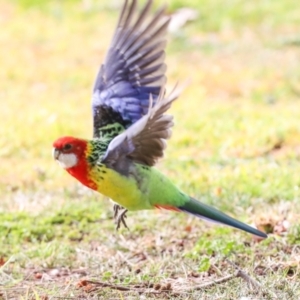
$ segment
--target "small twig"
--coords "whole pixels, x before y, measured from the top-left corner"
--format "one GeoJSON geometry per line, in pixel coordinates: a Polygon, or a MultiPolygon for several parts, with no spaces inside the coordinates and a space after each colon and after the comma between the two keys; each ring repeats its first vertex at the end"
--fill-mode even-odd
{"type": "MultiPolygon", "coordinates": [[[[110,284],[102,282],[96,281],[84,280],[85,284],[89,284],[94,285],[100,287],[106,287],[110,288],[114,290],[131,292],[135,292],[139,294],[143,294],[160,295],[171,295],[176,296],[184,294],[188,291],[179,292],[177,291],[173,291],[172,289],[164,289],[156,290],[152,288],[144,288],[130,287],[126,287],[118,285],[110,284]]],[[[93,289],[88,292],[92,292],[96,290],[95,289],[93,289]]]]}
{"type": "MultiPolygon", "coordinates": [[[[237,271],[235,274],[226,276],[222,278],[207,282],[203,284],[195,286],[182,290],[173,290],[169,289],[169,290],[164,289],[158,290],[154,290],[151,288],[144,288],[135,286],[133,287],[126,287],[118,285],[111,284],[98,281],[84,280],[84,284],[89,284],[104,288],[105,287],[120,291],[127,291],[136,292],[140,294],[151,294],[155,295],[166,294],[173,295],[171,294],[177,295],[181,295],[192,292],[192,291],[206,289],[211,287],[217,284],[220,284],[231,280],[237,277],[237,271]]],[[[90,291],[94,291],[94,288],[93,290],[90,291]]]]}
{"type": "Polygon", "coordinates": [[[257,290],[262,288],[260,284],[256,281],[243,271],[242,270],[238,270],[237,273],[237,277],[241,277],[243,279],[250,285],[252,285],[253,288],[257,289],[257,290]]]}
{"type": "Polygon", "coordinates": [[[226,258],[225,260],[233,266],[237,271],[236,276],[241,278],[245,280],[249,285],[258,290],[262,288],[260,284],[252,278],[245,272],[234,263],[230,261],[230,260],[226,258]]]}
{"type": "Polygon", "coordinates": [[[129,291],[136,292],[140,294],[144,293],[145,294],[159,294],[171,292],[170,290],[166,290],[156,291],[149,289],[144,288],[126,287],[118,285],[110,284],[98,281],[94,281],[86,280],[84,281],[88,284],[92,284],[96,286],[102,287],[106,287],[110,288],[114,290],[123,291],[129,291]]]}
{"type": "Polygon", "coordinates": [[[222,278],[207,282],[200,285],[195,286],[191,288],[190,287],[190,291],[195,290],[199,290],[209,288],[214,285],[224,283],[233,279],[237,277],[237,273],[235,274],[226,276],[222,278]]]}
{"type": "Polygon", "coordinates": [[[133,288],[128,288],[123,286],[117,285],[115,285],[111,284],[98,281],[95,281],[85,280],[86,283],[91,284],[98,286],[105,287],[109,287],[109,288],[121,291],[131,291],[132,289],[133,288]]]}
{"type": "MultiPolygon", "coordinates": [[[[255,280],[252,278],[245,272],[234,263],[228,259],[224,259],[233,266],[237,271],[237,277],[239,277],[243,279],[251,286],[257,291],[259,290],[263,291],[263,288],[260,283],[259,283],[255,280]]],[[[277,295],[273,292],[269,290],[265,291],[265,293],[267,293],[271,295],[274,299],[278,299],[277,295]]]]}

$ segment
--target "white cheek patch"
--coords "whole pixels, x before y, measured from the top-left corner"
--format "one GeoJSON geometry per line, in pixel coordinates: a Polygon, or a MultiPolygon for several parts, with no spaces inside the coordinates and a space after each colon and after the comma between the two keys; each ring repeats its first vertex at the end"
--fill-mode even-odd
{"type": "Polygon", "coordinates": [[[66,154],[61,153],[58,158],[57,160],[61,166],[62,167],[65,169],[67,169],[73,167],[77,164],[78,160],[76,155],[72,153],[66,154]]]}

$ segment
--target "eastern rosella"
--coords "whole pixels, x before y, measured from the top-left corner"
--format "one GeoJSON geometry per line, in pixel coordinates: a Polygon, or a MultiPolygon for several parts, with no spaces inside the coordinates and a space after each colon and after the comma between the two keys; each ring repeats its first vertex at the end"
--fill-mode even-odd
{"type": "Polygon", "coordinates": [[[166,140],[170,138],[172,123],[172,116],[165,114],[177,96],[176,91],[166,98],[164,89],[166,66],[164,62],[166,39],[166,34],[169,18],[165,16],[164,9],[159,10],[149,20],[148,16],[152,1],[148,0],[141,12],[136,12],[136,0],[132,0],[130,4],[125,1],[113,39],[104,64],[101,67],[94,86],[92,101],[94,128],[93,139],[89,140],[67,136],[57,139],[54,143],[53,155],[63,168],[83,184],[92,189],[110,198],[125,209],[118,219],[118,229],[122,220],[125,226],[124,217],[127,210],[141,210],[161,208],[179,212],[186,212],[201,218],[228,225],[265,238],[266,234],[231,217],[207,205],[200,202],[184,193],[154,167],[157,160],[163,156],[163,152],[166,146],[166,140]]]}

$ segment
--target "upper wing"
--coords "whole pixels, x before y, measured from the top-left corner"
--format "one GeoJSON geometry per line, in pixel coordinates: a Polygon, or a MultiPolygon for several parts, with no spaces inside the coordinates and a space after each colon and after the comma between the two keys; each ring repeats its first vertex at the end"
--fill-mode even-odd
{"type": "Polygon", "coordinates": [[[171,135],[171,128],[173,125],[173,116],[164,114],[170,107],[172,103],[178,96],[179,92],[174,90],[169,97],[165,98],[163,97],[163,93],[160,94],[155,105],[152,105],[152,97],[150,94],[150,106],[148,113],[125,131],[113,139],[110,143],[102,160],[102,162],[115,169],[121,172],[123,163],[126,159],[149,166],[153,166],[159,158],[163,157],[163,152],[166,147],[166,141],[171,135]]]}
{"type": "Polygon", "coordinates": [[[125,0],[125,1],[105,62],[101,67],[96,79],[93,92],[92,104],[94,123],[94,137],[99,137],[105,126],[118,123],[125,129],[138,120],[147,113],[149,105],[149,95],[152,94],[154,102],[166,80],[165,76],[166,66],[164,62],[167,27],[170,19],[165,16],[165,9],[161,8],[149,21],[147,16],[151,7],[152,0],[148,0],[144,7],[139,14],[136,11],[136,0],[132,0],[130,4],[125,0]]]}

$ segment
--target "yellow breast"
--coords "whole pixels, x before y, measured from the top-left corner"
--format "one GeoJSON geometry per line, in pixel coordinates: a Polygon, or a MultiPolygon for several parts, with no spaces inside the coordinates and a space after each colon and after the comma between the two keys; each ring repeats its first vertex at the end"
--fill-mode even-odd
{"type": "Polygon", "coordinates": [[[136,180],[132,177],[124,176],[102,164],[96,166],[92,169],[90,173],[92,181],[96,184],[98,192],[110,198],[122,206],[130,210],[135,210],[140,208],[141,203],[143,207],[146,203],[142,203],[147,199],[144,199],[142,192],[138,188],[136,180]]]}

